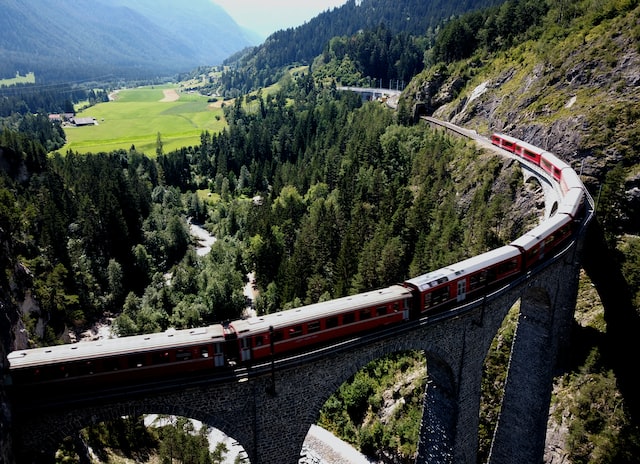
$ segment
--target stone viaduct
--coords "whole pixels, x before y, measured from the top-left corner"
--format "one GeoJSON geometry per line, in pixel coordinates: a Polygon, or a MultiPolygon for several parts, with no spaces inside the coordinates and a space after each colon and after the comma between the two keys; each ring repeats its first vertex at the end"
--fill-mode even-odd
{"type": "Polygon", "coordinates": [[[133,390],[111,391],[106,395],[88,391],[86,395],[38,404],[36,399],[12,403],[14,448],[17,462],[22,464],[51,462],[53,454],[63,439],[90,425],[128,415],[159,414],[183,416],[198,420],[227,434],[243,446],[252,464],[298,464],[303,443],[311,425],[317,421],[321,407],[340,386],[369,362],[392,353],[418,349],[425,353],[427,377],[417,463],[476,463],[483,368],[490,346],[510,309],[519,301],[517,323],[498,423],[494,434],[489,460],[491,464],[536,464],[542,462],[554,372],[567,345],[575,307],[580,266],[580,240],[576,240],[542,268],[479,300],[457,308],[440,317],[408,322],[399,328],[343,342],[332,347],[246,369],[238,369],[225,378],[200,378],[182,382],[177,380],[133,390]]]}

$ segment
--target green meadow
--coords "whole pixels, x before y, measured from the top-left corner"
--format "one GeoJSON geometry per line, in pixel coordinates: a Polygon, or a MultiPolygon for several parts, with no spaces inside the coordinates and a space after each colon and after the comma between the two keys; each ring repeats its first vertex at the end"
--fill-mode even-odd
{"type": "Polygon", "coordinates": [[[21,76],[18,72],[14,78],[10,78],[0,79],[0,86],[10,86],[20,84],[35,84],[35,75],[33,72],[28,72],[25,76],[21,76]]]}
{"type": "Polygon", "coordinates": [[[69,150],[81,153],[89,153],[108,152],[119,149],[128,150],[133,144],[137,151],[145,153],[150,156],[155,156],[159,133],[164,153],[183,147],[199,145],[201,132],[206,131],[213,133],[221,131],[226,125],[221,106],[207,103],[207,97],[194,93],[182,93],[177,86],[168,85],[119,90],[112,101],[86,108],[77,114],[76,118],[95,118],[98,125],[77,127],[65,126],[67,144],[59,151],[63,153],[69,150]]]}

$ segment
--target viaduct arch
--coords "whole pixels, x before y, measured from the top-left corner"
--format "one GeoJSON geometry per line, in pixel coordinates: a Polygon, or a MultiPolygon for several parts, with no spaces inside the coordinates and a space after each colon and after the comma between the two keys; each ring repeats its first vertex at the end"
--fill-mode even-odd
{"type": "Polygon", "coordinates": [[[50,463],[52,455],[63,439],[90,425],[124,416],[159,413],[189,417],[221,430],[243,446],[252,464],[293,464],[298,462],[303,443],[311,425],[316,422],[322,405],[349,378],[372,360],[400,351],[420,350],[425,353],[427,375],[417,463],[475,463],[477,458],[481,378],[485,359],[495,335],[512,307],[519,300],[520,306],[499,419],[493,438],[489,459],[490,464],[540,463],[542,459],[554,371],[568,342],[577,293],[581,244],[580,238],[540,268],[490,295],[450,311],[448,315],[407,322],[401,328],[352,339],[330,347],[246,369],[239,369],[225,378],[172,379],[165,383],[101,392],[87,392],[83,397],[32,399],[12,402],[14,445],[17,463],[50,463]]]}

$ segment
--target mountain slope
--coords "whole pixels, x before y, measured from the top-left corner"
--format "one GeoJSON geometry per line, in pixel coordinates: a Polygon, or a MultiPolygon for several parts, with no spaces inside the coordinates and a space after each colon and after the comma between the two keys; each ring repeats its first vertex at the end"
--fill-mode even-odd
{"type": "Polygon", "coordinates": [[[430,68],[415,78],[403,96],[417,109],[426,108],[427,113],[485,133],[491,130],[503,131],[553,151],[582,171],[588,185],[594,189],[612,167],[621,161],[630,168],[640,163],[640,129],[636,123],[640,107],[640,9],[629,1],[629,7],[611,11],[596,9],[571,21],[560,22],[561,12],[553,9],[548,12],[545,28],[535,40],[528,40],[504,52],[488,55],[480,49],[469,59],[430,68]]]}
{"type": "MultiPolygon", "coordinates": [[[[480,48],[464,60],[438,63],[415,78],[403,93],[399,107],[413,108],[416,114],[431,114],[487,135],[494,131],[504,132],[552,151],[571,164],[580,175],[596,203],[596,217],[588,234],[582,259],[585,274],[582,278],[570,351],[567,355],[568,371],[556,384],[550,417],[545,462],[634,462],[638,452],[639,383],[634,365],[628,363],[628,353],[640,353],[637,334],[640,329],[640,281],[637,277],[640,260],[640,127],[637,122],[640,115],[640,3],[633,1],[553,3],[537,36],[492,54],[480,48]]],[[[482,36],[486,31],[474,30],[475,36],[482,36]]]]}
{"type": "Polygon", "coordinates": [[[245,30],[238,26],[223,8],[208,0],[191,0],[187,3],[176,2],[176,0],[137,0],[133,2],[126,0],[113,0],[112,4],[128,7],[143,15],[164,29],[176,35],[194,51],[194,55],[199,64],[218,64],[228,57],[242,48],[259,43],[260,39],[258,34],[245,30]]]}
{"type": "Polygon", "coordinates": [[[34,0],[24,3],[17,0],[0,0],[0,28],[3,32],[0,36],[0,77],[12,77],[18,72],[36,71],[36,77],[51,80],[87,79],[108,74],[119,77],[130,78],[164,75],[186,70],[199,65],[218,64],[230,54],[252,44],[251,39],[221,8],[206,0],[192,0],[184,7],[176,0],[164,0],[160,2],[141,1],[132,6],[123,1],[112,2],[84,0],[53,2],[34,0]]]}
{"type": "MultiPolygon", "coordinates": [[[[230,81],[244,92],[273,83],[278,77],[274,71],[291,64],[300,63],[309,64],[319,55],[332,38],[353,35],[360,31],[374,29],[382,24],[393,34],[403,32],[414,35],[424,35],[429,29],[433,29],[446,18],[469,11],[501,4],[505,0],[468,0],[457,2],[451,2],[447,0],[350,0],[342,6],[322,13],[303,25],[274,33],[261,45],[240,56],[231,57],[225,63],[238,65],[230,81]]],[[[232,85],[225,83],[228,91],[232,85]]]]}

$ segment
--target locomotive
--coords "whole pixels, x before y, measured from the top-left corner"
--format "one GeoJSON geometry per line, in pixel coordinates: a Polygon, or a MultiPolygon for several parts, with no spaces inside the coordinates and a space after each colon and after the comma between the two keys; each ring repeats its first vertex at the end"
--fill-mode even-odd
{"type": "Polygon", "coordinates": [[[578,176],[569,165],[551,153],[507,135],[496,133],[491,136],[491,144],[518,157],[520,161],[541,168],[560,189],[562,199],[554,215],[521,237],[504,246],[388,287],[276,313],[193,329],[169,330],[158,333],[15,351],[9,354],[9,382],[16,390],[22,386],[48,386],[55,388],[119,385],[137,381],[152,381],[166,376],[219,371],[266,361],[281,356],[377,330],[439,313],[465,301],[480,297],[487,292],[520,276],[554,253],[573,235],[583,218],[585,207],[585,189],[578,176]]]}

